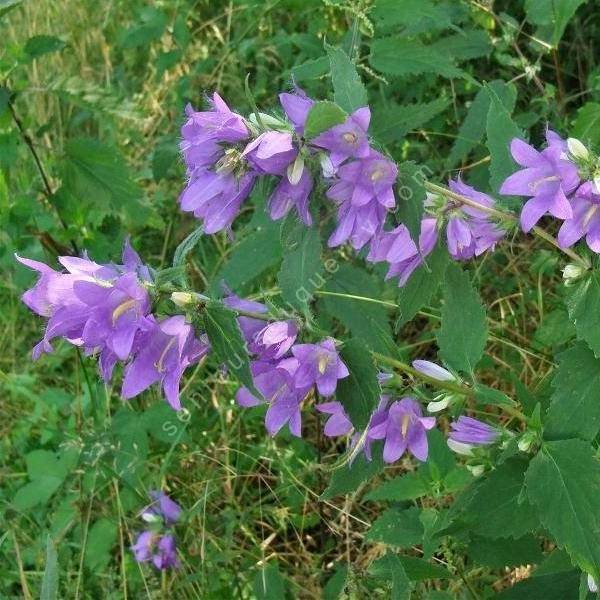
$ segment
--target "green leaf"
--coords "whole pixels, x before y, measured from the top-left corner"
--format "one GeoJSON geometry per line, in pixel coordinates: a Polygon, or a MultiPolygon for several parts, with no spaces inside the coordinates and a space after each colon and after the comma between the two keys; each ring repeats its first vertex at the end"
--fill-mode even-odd
{"type": "Polygon", "coordinates": [[[499,390],[487,386],[479,383],[476,383],[474,387],[475,398],[478,403],[484,405],[514,405],[514,402],[505,394],[499,390]]]}
{"type": "Polygon", "coordinates": [[[600,530],[600,464],[596,458],[594,448],[587,442],[577,439],[546,442],[540,451],[532,461],[526,475],[526,486],[529,499],[537,507],[541,521],[560,547],[566,549],[574,563],[600,581],[600,546],[597,541],[600,530]]]}
{"type": "Polygon", "coordinates": [[[282,248],[279,236],[279,224],[270,220],[266,223],[259,225],[250,231],[246,230],[239,235],[239,242],[234,245],[224,265],[213,279],[211,289],[218,291],[223,280],[231,289],[239,293],[244,292],[249,284],[281,261],[282,255],[282,248]]]}
{"type": "Polygon", "coordinates": [[[386,74],[395,76],[416,75],[426,73],[434,73],[451,78],[465,77],[465,73],[454,66],[450,56],[437,53],[428,46],[416,39],[399,38],[395,36],[375,40],[371,45],[370,64],[376,69],[386,74]]]}
{"type": "Polygon", "coordinates": [[[434,579],[450,579],[455,577],[452,573],[443,567],[437,564],[432,564],[428,561],[424,559],[411,556],[398,556],[401,563],[407,576],[410,581],[422,581],[434,579]]]}
{"type": "Polygon", "coordinates": [[[365,500],[392,500],[399,501],[412,500],[426,495],[431,492],[430,481],[423,476],[420,471],[400,475],[385,482],[366,495],[365,500]]]}
{"type": "Polygon", "coordinates": [[[448,98],[440,97],[426,103],[402,104],[392,105],[377,105],[374,110],[370,131],[374,137],[380,142],[384,144],[401,141],[408,132],[416,130],[444,111],[451,104],[448,98]]]}
{"type": "Polygon", "coordinates": [[[469,274],[458,265],[453,263],[446,270],[441,328],[437,336],[440,351],[440,355],[447,365],[456,370],[472,375],[476,366],[483,354],[487,337],[487,329],[486,314],[479,295],[472,285],[469,274]]]}
{"type": "Polygon", "coordinates": [[[450,56],[456,60],[468,60],[487,56],[491,53],[492,45],[488,33],[482,29],[463,30],[455,35],[442,38],[430,45],[429,48],[441,55],[450,56]]]}
{"type": "Polygon", "coordinates": [[[253,383],[246,345],[237,321],[237,314],[217,301],[212,300],[205,305],[204,320],[207,334],[211,343],[212,349],[216,356],[241,383],[258,396],[253,383]]]}
{"type": "Polygon", "coordinates": [[[335,103],[328,101],[315,102],[310,110],[307,117],[304,132],[305,139],[311,139],[334,126],[344,123],[347,117],[347,113],[335,103]]]}
{"type": "Polygon", "coordinates": [[[337,295],[323,295],[320,303],[325,311],[343,324],[351,333],[353,338],[359,338],[373,350],[383,353],[392,354],[396,353],[396,346],[393,340],[387,308],[377,302],[382,298],[382,287],[381,280],[373,276],[362,269],[349,264],[343,264],[339,267],[336,263],[335,269],[327,269],[332,275],[322,291],[332,293],[337,295]]]}
{"type": "Polygon", "coordinates": [[[390,600],[410,600],[411,592],[410,580],[405,571],[402,563],[400,557],[393,553],[388,551],[385,555],[373,563],[369,568],[370,573],[376,577],[384,579],[384,581],[391,583],[391,591],[390,600]]]}
{"type": "Polygon", "coordinates": [[[55,600],[58,596],[58,588],[59,580],[57,554],[55,545],[50,535],[47,536],[46,553],[46,562],[42,581],[42,585],[40,595],[40,600],[55,600]]]}
{"type": "Polygon", "coordinates": [[[347,565],[343,565],[338,567],[335,573],[329,579],[323,589],[323,600],[339,600],[345,589],[348,576],[349,569],[347,565]]]}
{"type": "MultiPolygon", "coordinates": [[[[486,124],[487,146],[491,157],[490,172],[490,187],[496,193],[506,178],[516,170],[516,166],[510,151],[510,142],[514,137],[523,138],[523,133],[514,122],[502,99],[491,85],[485,85],[490,98],[490,102],[486,124]]],[[[511,205],[510,201],[504,197],[501,202],[506,205],[511,205]]]]}
{"type": "MultiPolygon", "coordinates": [[[[459,129],[457,138],[454,143],[447,161],[448,166],[453,166],[465,159],[473,149],[479,145],[483,146],[486,129],[486,121],[491,101],[488,89],[484,86],[477,93],[459,129]]],[[[514,109],[516,98],[516,89],[514,85],[499,81],[491,81],[489,86],[497,95],[510,115],[514,109]]]]}
{"type": "Polygon", "coordinates": [[[452,24],[450,13],[444,5],[435,3],[431,0],[403,0],[400,2],[397,0],[377,0],[372,12],[373,18],[386,28],[398,25],[409,26],[417,26],[420,30],[441,29],[450,27],[452,24]]]}
{"type": "Polygon", "coordinates": [[[399,181],[396,189],[398,197],[398,207],[396,212],[398,220],[406,226],[410,233],[413,240],[417,241],[419,238],[425,198],[426,194],[423,182],[427,173],[424,174],[423,167],[418,166],[414,161],[408,161],[399,165],[399,181]]]}
{"type": "Polygon", "coordinates": [[[64,183],[75,197],[85,198],[92,198],[94,205],[103,204],[111,204],[113,210],[119,212],[123,210],[135,213],[137,208],[133,201],[142,197],[142,192],[138,185],[132,180],[124,158],[117,148],[90,138],[72,138],[65,144],[65,159],[62,165],[62,172],[64,183]]]}
{"type": "Polygon", "coordinates": [[[578,339],[585,341],[592,350],[595,356],[600,358],[600,312],[597,308],[600,304],[600,270],[594,270],[574,285],[567,288],[566,304],[569,315],[575,326],[578,339]]]}
{"type": "Polygon", "coordinates": [[[578,110],[576,119],[571,132],[571,136],[581,140],[585,144],[593,146],[600,146],[600,103],[596,102],[587,102],[578,110]]]}
{"type": "Polygon", "coordinates": [[[66,43],[58,37],[46,35],[37,35],[28,39],[23,49],[30,59],[35,59],[45,54],[59,51],[65,48],[66,43]]]}
{"type": "Polygon", "coordinates": [[[276,563],[271,562],[262,569],[257,572],[254,581],[254,597],[258,600],[280,600],[285,598],[285,584],[276,563]]]}
{"type": "Polygon", "coordinates": [[[340,48],[336,48],[331,46],[327,46],[327,52],[330,62],[332,82],[334,91],[334,97],[335,103],[345,111],[350,113],[361,107],[367,106],[368,102],[366,89],[359,76],[353,63],[344,51],[340,48]]]}
{"type": "Polygon", "coordinates": [[[561,38],[568,23],[585,0],[525,0],[525,6],[526,18],[531,23],[539,26],[536,36],[548,41],[554,46],[557,46],[561,38]]]}
{"type": "Polygon", "coordinates": [[[540,540],[536,539],[533,535],[526,535],[518,539],[498,538],[493,540],[481,537],[475,537],[469,542],[467,553],[476,564],[496,569],[539,563],[543,556],[540,540]]]}
{"type": "Polygon", "coordinates": [[[91,526],[88,533],[87,540],[84,563],[92,572],[96,571],[100,571],[106,568],[112,557],[112,549],[117,540],[118,528],[115,522],[107,518],[100,518],[91,526]]]}
{"type": "Polygon", "coordinates": [[[323,56],[318,58],[308,60],[291,68],[292,79],[299,82],[315,79],[327,74],[330,64],[328,57],[323,56]]]}
{"type": "Polygon", "coordinates": [[[421,266],[413,273],[404,286],[399,289],[397,302],[400,308],[400,315],[397,322],[397,327],[404,325],[412,319],[422,307],[427,305],[433,298],[445,276],[446,269],[449,263],[449,256],[447,250],[441,242],[426,259],[426,264],[421,266]]]}
{"type": "Polygon", "coordinates": [[[173,269],[183,265],[187,256],[193,249],[204,235],[203,226],[200,226],[186,237],[177,247],[175,250],[173,258],[173,269]]]}
{"type": "Polygon", "coordinates": [[[343,406],[356,430],[363,430],[368,423],[371,414],[378,404],[381,392],[378,376],[378,371],[373,358],[366,344],[357,338],[345,342],[341,350],[341,357],[350,372],[349,376],[338,381],[336,398],[343,404],[343,406]]]}
{"type": "Polygon", "coordinates": [[[152,157],[152,172],[155,183],[166,178],[173,165],[177,163],[179,156],[179,149],[177,141],[174,137],[168,136],[159,141],[154,150],[152,157]]]}
{"type": "Polygon", "coordinates": [[[162,10],[149,6],[140,11],[140,17],[137,23],[123,32],[119,45],[124,49],[129,49],[148,46],[154,41],[159,39],[162,35],[167,25],[168,17],[162,10]]]}
{"type": "Polygon", "coordinates": [[[576,570],[569,570],[571,571],[539,576],[533,576],[518,582],[510,588],[505,590],[494,596],[494,600],[531,600],[535,599],[552,600],[558,600],[575,599],[579,597],[579,593],[580,572],[576,570]]]}
{"type": "Polygon", "coordinates": [[[424,532],[423,524],[420,519],[420,511],[416,506],[405,510],[394,508],[387,509],[381,516],[374,521],[366,535],[366,540],[374,542],[380,542],[397,547],[404,548],[409,548],[414,545],[422,543],[424,532]]]}
{"type": "Polygon", "coordinates": [[[0,19],[11,10],[15,8],[21,4],[24,0],[0,0],[0,19]]]}
{"type": "Polygon", "coordinates": [[[321,258],[321,242],[318,229],[306,227],[303,223],[296,220],[295,225],[283,241],[284,251],[284,256],[278,276],[278,283],[281,290],[283,300],[287,302],[290,306],[305,313],[308,311],[308,306],[313,297],[314,291],[320,288],[324,282],[322,275],[324,268],[321,258]]]}
{"type": "Polygon", "coordinates": [[[561,439],[578,437],[589,440],[594,439],[600,430],[600,405],[598,394],[600,387],[600,359],[596,358],[591,350],[584,343],[579,343],[558,356],[559,365],[552,383],[555,389],[552,398],[552,402],[548,410],[544,430],[545,437],[549,439],[561,439]]]}
{"type": "Polygon", "coordinates": [[[355,492],[361,485],[380,472],[383,468],[383,463],[381,457],[374,457],[372,461],[368,461],[362,452],[360,453],[352,463],[343,465],[333,471],[330,482],[320,497],[323,500],[328,500],[336,496],[355,492]]]}
{"type": "Polygon", "coordinates": [[[536,529],[538,522],[536,511],[524,496],[524,476],[527,465],[526,461],[511,458],[496,468],[476,487],[476,491],[467,508],[467,513],[473,521],[470,525],[470,531],[475,534],[494,539],[507,537],[518,538],[536,529]]]}

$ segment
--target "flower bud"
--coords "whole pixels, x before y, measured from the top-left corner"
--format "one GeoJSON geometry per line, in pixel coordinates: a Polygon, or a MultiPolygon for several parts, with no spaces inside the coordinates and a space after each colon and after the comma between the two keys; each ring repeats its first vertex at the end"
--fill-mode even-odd
{"type": "Polygon", "coordinates": [[[590,154],[588,149],[584,145],[581,141],[575,138],[567,138],[567,145],[569,152],[574,158],[582,160],[587,160],[590,154]]]}
{"type": "Polygon", "coordinates": [[[335,174],[336,170],[329,156],[324,153],[320,153],[319,158],[320,163],[322,171],[323,177],[328,178],[332,178],[335,174]]]}
{"type": "Polygon", "coordinates": [[[289,182],[293,185],[297,185],[301,178],[304,170],[304,159],[299,152],[295,160],[292,164],[288,166],[287,171],[287,177],[289,182]]]}
{"type": "Polygon", "coordinates": [[[449,448],[458,454],[468,456],[472,455],[472,449],[473,447],[469,444],[458,442],[452,439],[448,439],[447,442],[449,448]]]}
{"type": "Polygon", "coordinates": [[[593,176],[593,182],[595,189],[595,193],[600,194],[600,174],[593,176]]]}
{"type": "Polygon", "coordinates": [[[584,267],[574,264],[567,264],[562,271],[564,280],[567,285],[569,285],[575,280],[583,275],[585,271],[584,267]]]}
{"type": "Polygon", "coordinates": [[[149,523],[157,523],[162,521],[162,520],[161,516],[151,511],[147,510],[143,512],[141,516],[143,520],[149,523]]]}
{"type": "Polygon", "coordinates": [[[173,303],[182,308],[191,305],[195,303],[194,295],[188,292],[173,292],[171,295],[171,299],[173,303]]]}
{"type": "Polygon", "coordinates": [[[427,406],[427,411],[431,413],[435,413],[445,409],[450,403],[450,398],[444,396],[441,400],[429,402],[427,406]]]}
{"type": "Polygon", "coordinates": [[[535,434],[532,432],[526,432],[519,440],[517,444],[519,450],[523,452],[527,452],[530,448],[535,439],[535,434]]]}
{"type": "Polygon", "coordinates": [[[474,477],[478,477],[482,475],[483,474],[485,469],[483,465],[467,465],[467,468],[471,473],[474,477]]]}

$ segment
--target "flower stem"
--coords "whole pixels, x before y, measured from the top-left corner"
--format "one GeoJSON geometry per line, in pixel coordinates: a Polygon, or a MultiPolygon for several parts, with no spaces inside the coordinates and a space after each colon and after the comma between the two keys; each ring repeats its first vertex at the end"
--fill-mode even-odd
{"type": "MultiPolygon", "coordinates": [[[[432,183],[428,181],[424,181],[424,186],[429,192],[440,194],[466,205],[481,211],[505,220],[516,222],[518,218],[513,213],[502,211],[492,207],[487,206],[439,185],[432,183]]],[[[532,232],[539,237],[557,248],[574,261],[582,266],[587,270],[592,267],[588,259],[579,255],[569,248],[562,248],[559,244],[556,238],[538,226],[534,226],[532,232]]]]}

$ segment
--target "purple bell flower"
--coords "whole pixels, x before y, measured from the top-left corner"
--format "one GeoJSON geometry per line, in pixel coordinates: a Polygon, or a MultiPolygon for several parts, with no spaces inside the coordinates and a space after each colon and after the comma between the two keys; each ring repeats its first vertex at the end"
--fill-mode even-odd
{"type": "Polygon", "coordinates": [[[259,355],[260,359],[265,360],[276,360],[282,358],[290,349],[294,343],[298,333],[298,329],[296,323],[291,320],[286,321],[279,321],[270,323],[265,326],[255,335],[253,340],[249,345],[250,352],[259,355]]]}
{"type": "Polygon", "coordinates": [[[282,175],[286,172],[287,168],[295,159],[298,153],[297,149],[294,145],[291,133],[275,131],[267,131],[248,144],[240,156],[245,157],[258,173],[274,175],[282,175]]]}
{"type": "MultiPolygon", "coordinates": [[[[228,291],[228,295],[223,300],[224,305],[234,310],[240,310],[259,314],[263,314],[268,312],[267,306],[259,302],[244,299],[228,291]]],[[[247,344],[251,344],[254,340],[256,336],[265,326],[265,321],[263,320],[245,316],[239,316],[237,320],[245,340],[247,344]]]]}
{"type": "MultiPolygon", "coordinates": [[[[451,210],[446,231],[449,253],[456,260],[467,260],[479,255],[488,250],[494,248],[496,243],[504,236],[505,232],[490,220],[489,214],[482,210],[466,205],[462,205],[455,210],[451,210]]],[[[456,181],[449,180],[449,188],[459,194],[490,208],[494,205],[493,199],[489,196],[464,183],[459,177],[456,181]]]]}
{"type": "Polygon", "coordinates": [[[511,152],[515,161],[524,168],[511,175],[505,180],[500,189],[500,194],[525,196],[530,198],[525,204],[521,213],[521,224],[523,231],[529,232],[541,217],[548,213],[560,219],[570,219],[573,215],[567,196],[576,189],[579,183],[578,167],[567,159],[566,144],[556,133],[548,130],[546,136],[548,147],[540,152],[522,140],[516,138],[511,141],[511,152]]]}
{"type": "Polygon", "coordinates": [[[421,406],[417,401],[410,397],[406,397],[398,401],[393,402],[389,408],[387,419],[382,423],[371,428],[369,433],[373,439],[385,439],[383,458],[385,462],[392,463],[399,459],[407,449],[420,461],[426,461],[428,454],[428,444],[426,430],[432,429],[435,425],[435,417],[423,417],[421,406]]]}
{"type": "Polygon", "coordinates": [[[369,107],[363,107],[358,109],[349,116],[344,123],[332,127],[311,140],[312,145],[329,151],[332,164],[336,167],[348,158],[368,158],[371,152],[367,132],[371,116],[369,107]]]}
{"type": "Polygon", "coordinates": [[[295,93],[280,93],[279,98],[280,102],[288,119],[292,122],[297,133],[302,135],[304,130],[304,126],[309,112],[314,104],[314,100],[310,99],[301,88],[295,86],[295,93]]]}
{"type": "Polygon", "coordinates": [[[390,266],[386,275],[386,280],[395,277],[399,278],[399,287],[403,286],[408,280],[411,274],[424,262],[424,258],[432,252],[437,242],[437,227],[435,218],[426,218],[421,221],[421,229],[419,239],[419,249],[414,243],[406,226],[401,225],[390,231],[382,232],[372,240],[367,260],[373,262],[387,261],[390,266]]]}
{"type": "Polygon", "coordinates": [[[136,340],[133,360],[125,369],[122,391],[123,398],[129,399],[137,395],[155,383],[161,384],[167,400],[174,410],[180,410],[179,386],[181,378],[187,367],[198,362],[211,349],[208,340],[204,335],[199,341],[195,336],[193,327],[185,321],[185,317],[179,314],[159,322],[151,315],[145,320],[143,328],[136,340]]]}
{"type": "Polygon", "coordinates": [[[145,521],[154,522],[157,518],[162,520],[167,526],[172,525],[178,521],[181,515],[181,507],[166,494],[163,491],[151,490],[149,494],[153,501],[142,513],[142,517],[145,521]]]}
{"type": "Polygon", "coordinates": [[[413,368],[431,378],[440,381],[456,381],[455,377],[451,372],[435,363],[425,360],[414,360],[412,363],[413,368]]]}
{"type": "Polygon", "coordinates": [[[312,226],[312,217],[309,211],[308,203],[310,194],[313,186],[313,181],[308,170],[304,167],[301,177],[297,184],[292,184],[287,176],[283,176],[271,195],[268,202],[270,215],[273,220],[278,220],[286,216],[293,207],[294,207],[299,217],[305,225],[312,226]]]}
{"type": "Polygon", "coordinates": [[[175,539],[172,534],[160,535],[151,531],[144,531],[138,537],[132,548],[136,562],[152,562],[158,570],[164,570],[170,568],[176,568],[180,565],[177,556],[175,539]]]}
{"type": "Polygon", "coordinates": [[[464,416],[460,416],[457,421],[451,423],[450,426],[452,430],[449,436],[448,443],[449,447],[459,453],[470,454],[472,446],[487,445],[491,444],[498,439],[500,432],[495,428],[483,422],[471,417],[464,416]]]}
{"type": "Polygon", "coordinates": [[[348,202],[342,204],[338,210],[337,222],[337,226],[328,241],[328,246],[332,248],[340,245],[348,241],[355,250],[359,250],[382,232],[386,216],[386,210],[381,204],[375,203],[371,203],[357,208],[348,202]]]}
{"type": "Polygon", "coordinates": [[[228,170],[216,171],[205,169],[198,169],[193,172],[187,185],[179,199],[181,209],[186,212],[192,212],[195,217],[202,220],[205,233],[212,234],[230,227],[241,210],[241,206],[251,192],[255,182],[255,174],[251,172],[246,173],[239,177],[228,170]]]}
{"type": "Polygon", "coordinates": [[[593,252],[600,253],[600,194],[596,190],[594,183],[590,181],[586,181],[578,188],[570,202],[572,207],[572,217],[564,221],[559,230],[557,238],[560,246],[566,248],[571,246],[584,237],[588,246],[593,252]]]}
{"type": "Polygon", "coordinates": [[[353,426],[341,403],[336,401],[332,401],[315,405],[315,408],[320,412],[329,415],[324,427],[323,434],[328,437],[334,437],[348,434],[352,431],[353,426]]]}
{"type": "Polygon", "coordinates": [[[294,374],[294,384],[297,389],[304,389],[316,385],[319,392],[323,397],[331,396],[335,391],[338,379],[344,378],[349,375],[349,371],[338,355],[333,339],[328,338],[317,344],[298,344],[292,347],[291,351],[298,363],[298,367],[294,374]]]}

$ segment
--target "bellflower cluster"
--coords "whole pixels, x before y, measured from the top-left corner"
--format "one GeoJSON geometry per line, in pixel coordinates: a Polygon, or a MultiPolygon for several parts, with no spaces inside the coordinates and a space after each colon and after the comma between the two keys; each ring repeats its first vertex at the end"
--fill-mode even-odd
{"type": "Polygon", "coordinates": [[[44,352],[52,352],[51,340],[59,336],[82,349],[86,355],[98,355],[101,375],[105,382],[110,382],[116,362],[125,363],[125,375],[122,390],[123,398],[130,399],[157,382],[161,384],[170,405],[178,411],[181,407],[179,396],[179,383],[185,369],[205,356],[210,348],[207,338],[203,335],[198,339],[183,316],[174,316],[159,321],[151,312],[151,292],[153,284],[150,270],[126,241],[121,264],[98,264],[86,257],[58,257],[66,272],[59,272],[42,263],[28,259],[16,257],[23,264],[41,274],[35,286],[23,294],[23,302],[34,312],[48,319],[43,339],[33,349],[33,358],[37,359],[44,352]]]}
{"type": "Polygon", "coordinates": [[[551,130],[547,130],[546,137],[547,146],[541,152],[517,137],[511,141],[511,152],[515,161],[523,168],[508,177],[499,191],[504,194],[524,196],[528,198],[521,212],[521,226],[526,233],[544,216],[548,214],[563,221],[557,237],[559,245],[563,248],[568,248],[584,237],[588,246],[593,252],[600,253],[600,158],[592,154],[579,140],[572,138],[565,140],[551,130]]]}
{"type": "Polygon", "coordinates": [[[179,519],[181,514],[181,507],[162,491],[150,491],[152,502],[141,514],[142,519],[148,524],[149,529],[141,532],[132,548],[136,562],[152,562],[157,569],[162,570],[179,567],[175,539],[172,528],[179,519]]]}
{"type": "MultiPolygon", "coordinates": [[[[270,435],[274,435],[287,424],[291,433],[297,437],[301,437],[301,408],[303,400],[314,388],[324,397],[334,395],[338,380],[349,376],[348,370],[340,358],[332,339],[328,338],[317,344],[296,344],[298,329],[294,320],[267,322],[251,317],[239,316],[238,321],[249,351],[253,356],[251,367],[254,385],[260,397],[244,386],[236,393],[236,400],[240,406],[251,407],[266,403],[268,407],[265,418],[265,426],[270,435]]],[[[242,299],[231,294],[223,301],[230,308],[264,314],[268,310],[263,304],[242,299]]]]}

